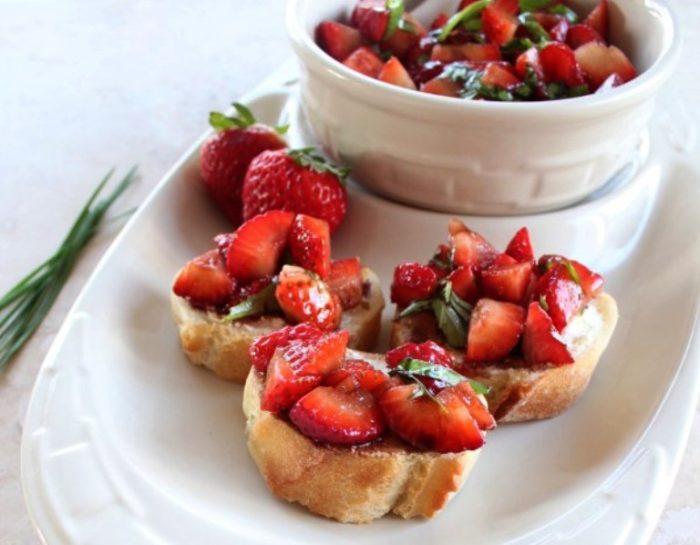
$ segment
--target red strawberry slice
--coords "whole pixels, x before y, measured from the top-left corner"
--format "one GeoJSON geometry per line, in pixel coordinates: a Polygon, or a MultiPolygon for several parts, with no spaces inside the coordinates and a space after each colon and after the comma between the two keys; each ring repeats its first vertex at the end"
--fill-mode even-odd
{"type": "Polygon", "coordinates": [[[325,279],[330,275],[331,261],[331,251],[329,226],[326,221],[302,214],[298,214],[294,220],[289,235],[289,250],[293,262],[303,268],[316,273],[321,279],[325,279]]]}
{"type": "Polygon", "coordinates": [[[370,442],[379,437],[385,429],[384,420],[377,403],[372,395],[362,390],[347,391],[327,386],[318,386],[298,400],[289,413],[290,420],[304,435],[316,441],[340,445],[357,445],[370,442]]]}
{"type": "Polygon", "coordinates": [[[384,37],[389,20],[389,11],[386,9],[384,0],[360,0],[356,5],[352,13],[351,20],[351,24],[368,40],[375,43],[381,41],[384,37]]]}
{"type": "Polygon", "coordinates": [[[524,227],[517,231],[509,243],[506,249],[506,254],[509,255],[519,262],[533,262],[534,258],[534,252],[532,246],[528,229],[524,227]]]}
{"type": "Polygon", "coordinates": [[[488,408],[477,395],[474,391],[469,381],[464,381],[457,384],[454,388],[460,395],[467,406],[470,413],[477,423],[480,429],[485,430],[496,428],[496,422],[488,408]]]}
{"type": "Polygon", "coordinates": [[[561,331],[565,328],[569,321],[585,304],[583,291],[581,287],[572,276],[568,268],[563,264],[557,264],[538,279],[535,289],[535,298],[538,302],[541,299],[557,330],[561,331]]]}
{"type": "Polygon", "coordinates": [[[293,326],[286,326],[278,330],[257,338],[249,347],[249,354],[253,365],[258,371],[265,372],[272,357],[276,349],[280,347],[284,347],[292,341],[303,341],[312,344],[323,336],[323,331],[313,324],[304,323],[293,326]]]}
{"type": "Polygon", "coordinates": [[[539,51],[539,58],[543,68],[545,82],[552,82],[561,83],[569,87],[573,87],[583,85],[585,81],[573,50],[565,44],[557,42],[550,42],[539,51]]]}
{"type": "Polygon", "coordinates": [[[360,387],[367,392],[371,392],[387,383],[389,379],[388,375],[384,372],[372,366],[369,362],[358,359],[350,359],[343,362],[342,366],[329,374],[323,380],[323,384],[335,387],[345,391],[350,391],[360,387]]]}
{"type": "MultiPolygon", "coordinates": [[[[447,13],[441,12],[435,17],[430,26],[430,30],[435,30],[443,27],[448,21],[450,17],[447,13]]],[[[463,8],[461,7],[458,9],[460,10],[463,8]]],[[[474,1],[476,0],[471,0],[474,1]]]]}
{"type": "Polygon", "coordinates": [[[384,65],[378,75],[378,79],[387,83],[409,89],[415,90],[416,86],[408,73],[397,57],[392,56],[384,65]]]}
{"type": "Polygon", "coordinates": [[[502,59],[501,55],[500,48],[493,44],[487,44],[468,43],[457,45],[437,45],[432,49],[431,60],[447,64],[458,61],[484,62],[485,61],[498,61],[502,59]]]}
{"type": "Polygon", "coordinates": [[[519,0],[493,0],[492,4],[500,10],[513,15],[517,15],[520,10],[519,0]]]}
{"type": "Polygon", "coordinates": [[[515,69],[516,73],[521,79],[525,79],[528,74],[528,69],[532,69],[534,72],[537,79],[542,81],[544,78],[544,70],[539,55],[539,51],[537,47],[532,47],[518,56],[515,63],[515,69]]]}
{"type": "Polygon", "coordinates": [[[514,265],[518,263],[516,259],[505,253],[501,253],[503,254],[498,254],[489,266],[496,266],[500,267],[503,266],[514,265]]]}
{"type": "Polygon", "coordinates": [[[480,81],[484,84],[505,89],[510,89],[520,84],[521,80],[513,73],[512,69],[508,63],[503,63],[491,62],[487,64],[480,81]]]}
{"type": "Polygon", "coordinates": [[[252,218],[241,225],[233,235],[228,249],[226,266],[229,273],[235,278],[242,281],[250,281],[264,276],[273,275],[277,270],[281,256],[286,246],[288,236],[294,217],[293,213],[277,210],[273,210],[252,218]]]}
{"type": "Polygon", "coordinates": [[[173,285],[173,290],[176,295],[186,298],[193,306],[199,308],[220,307],[226,304],[235,291],[236,283],[227,274],[218,250],[212,250],[188,262],[179,273],[173,285]]]}
{"type": "Polygon", "coordinates": [[[260,153],[251,163],[246,174],[243,189],[243,215],[246,220],[269,210],[283,210],[306,214],[327,221],[332,235],[338,228],[347,212],[347,193],[343,183],[344,171],[324,160],[311,148],[294,149],[260,153]]]}
{"type": "Polygon", "coordinates": [[[529,306],[523,334],[522,349],[525,361],[528,365],[547,364],[553,364],[557,365],[573,363],[574,359],[554,328],[552,320],[538,302],[532,302],[529,306]]]}
{"type": "Polygon", "coordinates": [[[421,40],[426,34],[426,30],[420,22],[407,12],[402,15],[402,21],[403,25],[410,27],[411,31],[400,28],[396,28],[391,36],[386,40],[381,43],[382,50],[388,51],[398,57],[403,59],[409,50],[418,45],[421,40]]]}
{"type": "Polygon", "coordinates": [[[608,0],[601,0],[598,4],[584,20],[583,24],[587,25],[594,29],[606,42],[608,38],[608,0]]]}
{"type": "Polygon", "coordinates": [[[623,83],[629,81],[637,76],[637,71],[625,54],[618,48],[614,46],[608,46],[599,42],[589,42],[578,48],[575,52],[575,57],[581,68],[588,78],[592,87],[596,89],[602,85],[611,75],[617,74],[623,83]]]}
{"type": "Polygon", "coordinates": [[[468,331],[466,356],[468,360],[478,362],[492,362],[501,360],[511,352],[517,343],[522,333],[525,320],[525,311],[521,306],[510,303],[498,301],[482,297],[477,303],[472,312],[468,331]]]}
{"type": "Polygon", "coordinates": [[[461,221],[454,219],[450,221],[448,228],[450,235],[450,242],[453,253],[453,262],[456,267],[462,266],[475,267],[479,269],[487,266],[494,260],[498,253],[492,245],[483,237],[479,234],[466,227],[461,221]]]}
{"type": "Polygon", "coordinates": [[[417,448],[445,453],[479,449],[485,442],[484,435],[473,417],[461,394],[452,387],[443,389],[436,396],[439,403],[426,396],[416,397],[418,385],[406,384],[389,388],[379,397],[379,404],[389,428],[405,441],[417,448]]]}
{"type": "Polygon", "coordinates": [[[286,318],[294,323],[309,322],[314,324],[324,331],[333,331],[339,326],[342,312],[342,306],[338,296],[331,292],[327,284],[300,267],[285,265],[280,272],[278,285],[275,290],[275,297],[286,318]]]}
{"type": "Polygon", "coordinates": [[[421,86],[420,90],[426,93],[451,97],[459,97],[462,88],[459,83],[445,78],[437,77],[432,79],[421,86]]]}
{"type": "Polygon", "coordinates": [[[388,366],[393,368],[399,365],[404,359],[409,358],[417,359],[437,365],[453,368],[454,362],[452,356],[443,347],[432,341],[427,341],[419,344],[415,343],[406,343],[385,353],[385,359],[388,366]]]}
{"type": "Polygon", "coordinates": [[[383,62],[369,47],[363,46],[354,51],[351,55],[346,58],[343,64],[354,70],[376,80],[383,67],[383,62]]]}
{"type": "Polygon", "coordinates": [[[222,233],[214,236],[214,241],[220,254],[221,259],[224,264],[227,259],[228,248],[233,237],[235,233],[222,233]]]}
{"type": "Polygon", "coordinates": [[[481,15],[482,25],[482,29],[488,41],[497,45],[502,46],[513,39],[518,27],[518,20],[513,11],[498,3],[493,3],[486,6],[481,15]]]}
{"type": "Polygon", "coordinates": [[[560,18],[556,25],[553,26],[549,31],[550,36],[553,40],[561,42],[565,42],[568,34],[569,26],[569,22],[564,18],[560,18]]]}
{"type": "Polygon", "coordinates": [[[458,267],[449,275],[448,279],[452,284],[453,291],[463,300],[473,305],[481,296],[481,289],[477,282],[476,275],[472,267],[458,267]]]}
{"type": "Polygon", "coordinates": [[[278,412],[288,409],[302,396],[321,383],[323,376],[332,372],[342,364],[348,340],[348,335],[347,331],[342,331],[325,335],[316,340],[300,339],[291,341],[283,347],[278,347],[274,352],[268,367],[261,402],[261,409],[272,412],[278,412]]]}
{"type": "Polygon", "coordinates": [[[319,24],[316,31],[317,41],[322,48],[335,59],[341,62],[345,60],[352,52],[362,45],[362,36],[358,30],[349,26],[333,21],[324,21],[319,24]]]}
{"type": "Polygon", "coordinates": [[[584,24],[576,24],[569,27],[566,37],[566,43],[574,50],[587,43],[592,42],[597,42],[604,43],[604,40],[596,30],[589,26],[584,24]]]}
{"type": "Polygon", "coordinates": [[[438,280],[436,273],[430,267],[417,263],[405,263],[395,267],[393,282],[391,286],[391,301],[400,306],[405,306],[414,301],[429,298],[436,291],[438,280]]]}
{"type": "Polygon", "coordinates": [[[361,262],[359,258],[355,257],[346,259],[334,261],[331,264],[330,274],[327,282],[331,291],[337,295],[341,302],[343,309],[350,309],[355,307],[362,301],[363,295],[363,283],[361,262]]]}
{"type": "Polygon", "coordinates": [[[485,296],[497,300],[520,304],[524,303],[533,275],[533,271],[534,267],[532,262],[524,262],[511,265],[492,265],[481,272],[481,281],[485,296]]]}
{"type": "Polygon", "coordinates": [[[592,271],[580,262],[574,260],[570,260],[560,255],[543,255],[538,262],[538,267],[543,274],[548,271],[558,264],[571,264],[575,272],[576,278],[584,293],[585,302],[597,296],[602,290],[604,282],[602,276],[592,271]]]}
{"type": "MultiPolygon", "coordinates": [[[[247,168],[254,158],[262,152],[268,150],[274,150],[286,147],[285,141],[271,128],[255,123],[253,116],[245,121],[238,117],[234,120],[241,125],[228,128],[213,123],[217,131],[202,146],[200,152],[200,170],[202,181],[207,191],[216,204],[234,225],[240,224],[242,208],[241,193],[247,168]]],[[[233,118],[228,118],[218,113],[221,118],[230,122],[233,118]]]]}

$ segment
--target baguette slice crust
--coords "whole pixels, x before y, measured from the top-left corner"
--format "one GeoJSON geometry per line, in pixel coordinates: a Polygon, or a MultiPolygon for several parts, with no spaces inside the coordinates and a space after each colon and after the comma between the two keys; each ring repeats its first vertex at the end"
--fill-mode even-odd
{"type": "MultiPolygon", "coordinates": [[[[231,323],[223,322],[220,315],[214,312],[196,309],[185,299],[174,294],[171,289],[171,308],[177,326],[182,350],[193,365],[206,367],[222,379],[243,384],[251,367],[248,349],[255,338],[279,329],[288,324],[281,316],[270,315],[240,320],[231,323]]],[[[350,333],[349,346],[359,350],[371,350],[375,345],[379,331],[382,311],[384,307],[384,300],[376,273],[367,268],[362,268],[363,283],[367,286],[362,302],[353,308],[343,311],[340,327],[350,333]]]]}
{"type": "MultiPolygon", "coordinates": [[[[438,513],[461,487],[478,457],[480,450],[451,454],[415,451],[399,440],[391,437],[370,445],[351,448],[334,447],[321,445],[304,436],[286,420],[259,408],[264,379],[260,373],[252,369],[244,385],[243,408],[247,420],[246,431],[248,448],[268,487],[276,497],[305,506],[314,513],[346,523],[366,523],[390,513],[406,518],[419,517],[431,517],[438,513]]],[[[349,351],[347,356],[377,361],[378,356],[349,351]]]]}
{"type": "MultiPolygon", "coordinates": [[[[561,365],[546,365],[534,367],[512,364],[470,364],[464,361],[464,351],[451,350],[457,361],[461,362],[460,369],[464,374],[489,386],[491,390],[487,395],[489,408],[499,423],[518,422],[549,418],[560,414],[573,405],[587,387],[603,351],[607,347],[618,319],[617,304],[608,293],[600,293],[589,305],[583,314],[574,318],[564,331],[564,336],[575,360],[573,364],[561,365]]],[[[408,342],[418,342],[429,339],[440,341],[440,334],[432,317],[424,313],[397,319],[393,321],[390,341],[392,347],[408,342]]]]}

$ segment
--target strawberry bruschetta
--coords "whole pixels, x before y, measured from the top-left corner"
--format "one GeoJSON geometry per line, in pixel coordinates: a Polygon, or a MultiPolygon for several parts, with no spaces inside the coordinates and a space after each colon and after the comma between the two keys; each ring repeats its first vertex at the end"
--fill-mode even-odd
{"type": "Polygon", "coordinates": [[[298,502],[317,514],[344,522],[361,523],[370,521],[392,512],[404,518],[433,516],[442,509],[463,484],[485,441],[485,430],[494,428],[495,422],[480,394],[485,387],[455,372],[450,354],[435,343],[399,347],[383,356],[346,350],[349,336],[346,331],[324,332],[311,323],[282,329],[258,339],[251,345],[250,354],[253,364],[244,389],[243,407],[247,420],[246,432],[249,450],[269,488],[276,496],[291,502],[298,502]]]}
{"type": "Polygon", "coordinates": [[[179,332],[182,349],[193,364],[207,367],[223,379],[243,383],[251,366],[247,348],[256,337],[278,330],[289,324],[305,322],[314,324],[323,331],[331,331],[341,328],[348,332],[350,347],[369,351],[375,343],[384,302],[377,276],[356,258],[331,261],[330,226],[324,221],[307,215],[273,209],[244,222],[234,233],[218,235],[215,239],[217,247],[190,261],[177,274],[172,288],[171,307],[179,332]]]}
{"type": "Polygon", "coordinates": [[[487,397],[489,408],[500,423],[548,418],[561,413],[571,406],[585,389],[616,325],[618,315],[615,300],[603,290],[603,278],[578,262],[558,255],[544,255],[536,262],[527,228],[518,231],[504,253],[500,253],[485,239],[456,219],[449,224],[449,244],[443,244],[428,264],[406,263],[396,266],[390,298],[398,306],[391,333],[391,345],[433,340],[448,348],[458,362],[458,371],[491,387],[487,397]]]}

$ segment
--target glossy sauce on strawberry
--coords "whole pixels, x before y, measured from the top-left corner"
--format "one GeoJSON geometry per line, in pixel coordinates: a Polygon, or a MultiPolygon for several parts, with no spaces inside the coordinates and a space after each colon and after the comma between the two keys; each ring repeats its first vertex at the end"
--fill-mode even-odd
{"type": "Polygon", "coordinates": [[[602,0],[584,17],[564,1],[540,2],[524,5],[516,0],[483,0],[462,2],[456,13],[450,16],[441,12],[427,29],[409,13],[402,2],[385,2],[381,0],[358,0],[349,21],[322,21],[317,28],[317,41],[326,52],[349,68],[371,78],[406,89],[465,99],[501,101],[524,101],[560,99],[607,91],[636,77],[636,69],[621,49],[609,43],[608,0],[602,0]]]}

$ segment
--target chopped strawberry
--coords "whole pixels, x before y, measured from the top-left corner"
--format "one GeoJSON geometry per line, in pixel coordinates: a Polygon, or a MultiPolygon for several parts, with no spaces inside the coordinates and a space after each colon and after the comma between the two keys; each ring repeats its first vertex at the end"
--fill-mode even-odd
{"type": "Polygon", "coordinates": [[[244,179],[248,166],[257,155],[266,150],[273,150],[286,147],[286,143],[273,129],[256,123],[252,113],[239,103],[235,105],[245,114],[233,118],[218,114],[212,114],[210,121],[216,132],[203,143],[200,152],[200,172],[203,183],[212,199],[234,225],[240,224],[242,208],[241,196],[244,179]]]}
{"type": "Polygon", "coordinates": [[[327,386],[318,386],[298,400],[289,413],[290,420],[304,435],[316,441],[340,445],[357,445],[369,442],[379,437],[385,429],[384,419],[377,403],[371,394],[362,390],[347,391],[327,386]]]}
{"type": "Polygon", "coordinates": [[[220,254],[221,259],[223,263],[226,263],[228,250],[231,241],[234,236],[234,233],[220,233],[214,237],[214,241],[220,254]]]}
{"type": "Polygon", "coordinates": [[[422,38],[426,35],[426,31],[422,24],[409,13],[402,14],[402,21],[404,25],[409,27],[413,30],[405,30],[397,27],[389,38],[381,42],[381,49],[387,51],[398,57],[403,58],[409,50],[418,45],[422,38]]]}
{"type": "Polygon", "coordinates": [[[565,44],[557,42],[551,42],[544,46],[539,53],[539,58],[543,68],[545,82],[552,82],[561,83],[569,87],[573,87],[585,84],[585,80],[577,61],[577,57],[571,49],[565,44]]]}
{"type": "Polygon", "coordinates": [[[378,42],[382,40],[385,34],[389,19],[389,11],[386,9],[385,0],[359,0],[352,13],[351,20],[351,24],[360,31],[363,37],[372,42],[378,42]]]}
{"type": "Polygon", "coordinates": [[[366,46],[362,46],[354,51],[351,55],[346,58],[343,64],[354,70],[367,76],[376,79],[380,73],[383,67],[383,63],[373,50],[366,46]]]}
{"type": "Polygon", "coordinates": [[[330,274],[327,282],[331,291],[337,295],[341,302],[343,309],[349,309],[355,307],[362,301],[363,295],[363,287],[362,268],[360,259],[356,257],[331,262],[330,274]]]}
{"type": "Polygon", "coordinates": [[[344,361],[341,367],[327,375],[323,380],[323,384],[346,390],[361,388],[368,392],[372,392],[386,383],[389,379],[388,375],[384,372],[376,368],[366,361],[358,359],[350,359],[344,361]]]}
{"type": "Polygon", "coordinates": [[[564,17],[559,17],[557,23],[551,27],[548,31],[550,36],[553,40],[561,42],[565,42],[568,34],[569,27],[569,23],[564,17]]]}
{"type": "Polygon", "coordinates": [[[525,79],[528,74],[528,69],[532,69],[538,80],[544,80],[544,70],[539,55],[539,51],[537,47],[532,47],[518,56],[515,63],[515,69],[516,73],[521,79],[525,79]]]}
{"type": "Polygon", "coordinates": [[[496,422],[494,418],[487,407],[474,391],[469,381],[461,381],[454,388],[461,397],[463,401],[467,406],[470,413],[477,423],[480,429],[485,430],[496,428],[496,422]]]}
{"type": "Polygon", "coordinates": [[[415,90],[416,86],[408,73],[397,57],[392,56],[385,64],[378,75],[378,79],[390,84],[409,89],[415,90]]]}
{"type": "Polygon", "coordinates": [[[446,244],[440,244],[432,259],[429,261],[428,265],[435,273],[439,280],[441,280],[450,274],[451,268],[451,259],[450,255],[451,251],[449,246],[446,244]]]}
{"type": "Polygon", "coordinates": [[[236,283],[227,274],[218,250],[212,250],[188,262],[179,273],[173,285],[173,291],[176,295],[186,298],[196,308],[220,307],[226,304],[235,291],[236,283]]]}
{"type": "Polygon", "coordinates": [[[505,253],[509,255],[519,262],[533,262],[534,258],[534,253],[530,239],[530,236],[527,227],[523,227],[518,230],[509,243],[506,249],[505,253]]]}
{"type": "Polygon", "coordinates": [[[462,89],[461,84],[446,78],[437,77],[425,83],[421,86],[420,90],[427,93],[451,97],[459,97],[462,89]]]}
{"type": "Polygon", "coordinates": [[[584,20],[583,24],[587,25],[594,29],[604,40],[608,39],[608,0],[600,0],[598,4],[584,20]]]}
{"type": "Polygon", "coordinates": [[[581,68],[588,78],[593,88],[596,89],[612,75],[617,74],[624,83],[636,77],[637,71],[625,54],[618,48],[614,46],[607,46],[603,43],[597,42],[589,42],[578,48],[575,52],[575,56],[581,68]]]}
{"type": "Polygon", "coordinates": [[[547,13],[543,12],[535,12],[531,15],[537,23],[546,31],[549,32],[561,21],[562,17],[556,14],[547,13]]]}
{"type": "Polygon", "coordinates": [[[512,15],[517,15],[520,10],[519,0],[493,0],[492,4],[500,10],[512,15]]]}
{"type": "Polygon", "coordinates": [[[581,286],[584,296],[586,302],[595,297],[601,292],[604,284],[602,276],[592,271],[588,267],[577,261],[568,259],[562,256],[556,255],[543,255],[538,262],[538,267],[543,274],[550,270],[556,265],[570,263],[574,270],[577,278],[573,279],[581,286]]]}
{"type": "Polygon", "coordinates": [[[249,281],[265,276],[274,274],[277,270],[280,258],[286,246],[288,236],[294,217],[293,213],[277,210],[272,210],[248,220],[238,228],[231,239],[227,254],[226,268],[233,277],[242,281],[249,281]]]}
{"type": "Polygon", "coordinates": [[[524,302],[532,278],[534,266],[532,262],[524,262],[511,265],[497,265],[493,264],[489,267],[481,271],[481,281],[485,296],[497,300],[520,304],[524,302]]]}
{"type": "Polygon", "coordinates": [[[300,267],[285,265],[280,272],[278,285],[275,290],[275,296],[286,318],[294,322],[309,322],[314,324],[324,331],[330,331],[336,329],[340,322],[342,311],[342,305],[337,295],[331,292],[327,284],[300,267]]]}
{"type": "Polygon", "coordinates": [[[468,360],[479,362],[492,362],[501,360],[509,354],[516,345],[522,333],[525,320],[525,311],[520,305],[483,298],[477,302],[472,312],[468,331],[466,356],[468,360]]]}
{"type": "Polygon", "coordinates": [[[343,331],[327,334],[315,340],[307,338],[293,340],[275,350],[268,366],[261,402],[261,409],[272,412],[278,412],[288,409],[302,396],[320,384],[324,376],[332,372],[342,364],[348,340],[348,333],[343,331]]]}
{"type": "Polygon", "coordinates": [[[573,363],[574,359],[554,328],[552,320],[538,302],[533,302],[529,305],[523,334],[522,349],[525,361],[528,365],[547,364],[562,364],[573,363]]]}
{"type": "Polygon", "coordinates": [[[453,262],[455,266],[466,266],[470,267],[483,268],[487,266],[494,260],[497,255],[495,248],[482,236],[466,227],[461,221],[454,219],[449,223],[450,242],[453,253],[453,262]]]}
{"type": "Polygon", "coordinates": [[[392,387],[385,390],[379,399],[379,404],[388,426],[401,438],[416,448],[435,451],[443,453],[478,449],[485,443],[484,436],[463,398],[463,395],[452,387],[445,388],[436,395],[437,402],[426,396],[416,397],[418,385],[407,384],[392,387]]]}
{"type": "Polygon", "coordinates": [[[464,267],[457,267],[449,276],[447,280],[451,282],[453,291],[463,300],[473,305],[481,296],[481,289],[477,281],[475,272],[473,268],[468,266],[464,267]]]}
{"type": "Polygon", "coordinates": [[[437,276],[433,270],[429,267],[418,263],[405,263],[395,267],[393,282],[391,286],[391,301],[400,306],[405,306],[414,301],[429,298],[436,290],[438,281],[437,276]]]}
{"type": "Polygon", "coordinates": [[[497,45],[502,46],[513,39],[519,24],[518,20],[514,13],[506,6],[493,3],[486,6],[481,15],[482,25],[482,29],[488,41],[497,45]]]}
{"type": "Polygon", "coordinates": [[[419,344],[415,343],[407,343],[388,351],[385,355],[385,359],[388,366],[392,368],[398,366],[404,359],[409,358],[417,359],[437,365],[448,367],[453,367],[454,362],[452,356],[443,347],[432,341],[427,341],[419,344]]]}
{"type": "Polygon", "coordinates": [[[253,365],[258,371],[265,372],[272,357],[275,351],[279,347],[284,347],[292,341],[305,341],[312,344],[323,336],[323,331],[313,324],[305,323],[292,326],[286,326],[280,329],[259,337],[249,346],[249,354],[253,365]]]}
{"type": "Polygon", "coordinates": [[[466,43],[457,45],[437,45],[432,49],[431,60],[440,62],[447,64],[458,61],[484,62],[485,61],[498,61],[502,59],[501,55],[500,48],[493,44],[466,43]]]}
{"type": "Polygon", "coordinates": [[[481,78],[482,84],[498,87],[505,89],[509,89],[520,84],[521,80],[516,76],[514,74],[508,63],[488,62],[481,78]]]}
{"type": "MultiPolygon", "coordinates": [[[[447,13],[441,12],[435,17],[430,26],[430,30],[435,30],[443,27],[447,23],[450,17],[447,13]]],[[[462,9],[461,7],[458,9],[462,9]]]]}
{"type": "Polygon", "coordinates": [[[343,183],[347,171],[326,161],[311,148],[294,149],[271,152],[264,152],[253,160],[247,172],[243,189],[243,210],[244,220],[270,210],[286,210],[312,216],[328,222],[331,234],[338,229],[347,211],[347,193],[343,183]]]}
{"type": "Polygon", "coordinates": [[[498,254],[490,264],[489,267],[494,266],[500,267],[505,266],[514,265],[518,263],[516,259],[505,253],[501,253],[503,254],[498,254]]]}
{"type": "Polygon", "coordinates": [[[294,220],[289,235],[289,249],[292,261],[301,267],[317,274],[321,279],[325,279],[329,276],[331,267],[331,251],[329,226],[326,221],[302,214],[298,214],[294,220]]]}
{"type": "Polygon", "coordinates": [[[320,46],[329,54],[338,61],[342,62],[355,50],[362,45],[362,36],[358,30],[349,26],[333,21],[322,21],[316,29],[317,40],[320,46]]]}
{"type": "Polygon", "coordinates": [[[536,285],[534,294],[537,301],[542,299],[549,315],[558,331],[562,331],[566,326],[571,318],[579,311],[584,304],[584,295],[581,287],[572,276],[568,267],[563,264],[557,264],[540,277],[536,285]]]}
{"type": "Polygon", "coordinates": [[[590,42],[597,42],[604,43],[604,40],[596,30],[589,26],[584,24],[577,24],[569,27],[566,37],[566,43],[574,50],[583,45],[590,42]]]}

